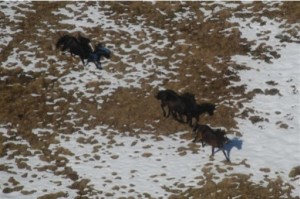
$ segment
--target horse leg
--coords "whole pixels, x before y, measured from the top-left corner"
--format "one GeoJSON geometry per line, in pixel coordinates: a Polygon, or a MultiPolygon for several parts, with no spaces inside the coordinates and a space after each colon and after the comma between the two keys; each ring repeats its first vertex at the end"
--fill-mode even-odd
{"type": "Polygon", "coordinates": [[[168,113],[166,115],[167,118],[172,114],[170,113],[174,114],[172,112],[174,111],[168,106],[167,105],[168,109],[168,113]]]}
{"type": "Polygon", "coordinates": [[[179,121],[181,123],[185,123],[184,119],[184,115],[182,113],[178,113],[178,116],[177,121],[179,121]]]}
{"type": "Polygon", "coordinates": [[[179,117],[178,121],[182,123],[184,123],[183,116],[183,115],[179,113],[179,117]]]}
{"type": "Polygon", "coordinates": [[[203,148],[205,145],[205,141],[204,143],[203,136],[201,140],[202,146],[203,148]]]}
{"type": "Polygon", "coordinates": [[[83,57],[80,57],[83,64],[84,65],[86,65],[88,64],[88,62],[85,64],[84,59],[83,57]]]}
{"type": "Polygon", "coordinates": [[[165,104],[163,103],[161,103],[161,108],[163,112],[163,116],[166,117],[166,113],[164,108],[165,106],[165,104]]]}
{"type": "Polygon", "coordinates": [[[190,119],[190,117],[188,113],[186,115],[186,119],[185,123],[189,123],[190,119]]]}
{"type": "Polygon", "coordinates": [[[198,142],[199,141],[200,142],[201,140],[202,145],[202,149],[205,145],[204,142],[202,138],[199,139],[200,135],[199,137],[199,134],[197,134],[194,139],[193,142],[194,143],[198,142]]]}
{"type": "Polygon", "coordinates": [[[187,115],[187,122],[191,128],[192,126],[193,128],[193,118],[189,115],[187,115]]]}
{"type": "Polygon", "coordinates": [[[198,133],[197,132],[192,142],[195,143],[197,141],[198,137],[198,133]]]}
{"type": "MultiPolygon", "coordinates": [[[[199,138],[201,135],[201,132],[199,132],[196,130],[193,131],[194,136],[195,134],[193,142],[195,143],[196,142],[200,139],[199,138]]],[[[203,140],[201,136],[201,139],[202,140],[200,140],[202,144],[203,147],[203,140]]]]}
{"type": "Polygon", "coordinates": [[[228,154],[227,156],[224,149],[222,149],[222,151],[227,161],[230,162],[230,160],[228,156],[228,154]]]}
{"type": "Polygon", "coordinates": [[[174,119],[178,121],[177,112],[174,110],[171,111],[172,113],[173,120],[174,119]]]}
{"type": "Polygon", "coordinates": [[[97,61],[94,62],[96,66],[98,69],[102,69],[101,63],[97,61]]]}
{"type": "Polygon", "coordinates": [[[199,122],[199,115],[195,117],[196,120],[196,124],[200,123],[199,122]]]}
{"type": "Polygon", "coordinates": [[[214,147],[212,145],[212,155],[210,156],[214,156],[214,147]]]}

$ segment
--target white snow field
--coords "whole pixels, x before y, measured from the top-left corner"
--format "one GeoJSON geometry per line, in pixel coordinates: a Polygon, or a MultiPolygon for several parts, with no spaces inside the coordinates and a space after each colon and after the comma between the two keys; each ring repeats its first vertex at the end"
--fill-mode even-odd
{"type": "MultiPolygon", "coordinates": [[[[221,181],[223,177],[236,173],[250,174],[252,181],[264,185],[266,172],[261,168],[269,168],[268,179],[275,179],[279,177],[293,186],[292,197],[300,196],[300,177],[292,178],[288,176],[292,168],[300,165],[300,67],[300,44],[294,42],[282,44],[277,36],[284,33],[288,29],[300,30],[300,24],[286,25],[286,21],[263,17],[264,27],[250,18],[238,18],[233,15],[228,22],[235,23],[244,38],[255,43],[250,47],[254,49],[263,43],[277,52],[281,56],[268,62],[256,59],[253,55],[236,55],[231,58],[232,63],[247,66],[250,70],[236,70],[241,82],[232,82],[232,86],[245,85],[248,92],[257,89],[265,90],[278,89],[278,93],[274,95],[257,94],[252,100],[244,103],[240,113],[249,108],[254,110],[252,114],[267,119],[254,123],[238,114],[235,119],[238,123],[237,129],[243,136],[228,135],[234,141],[226,148],[230,155],[232,166],[225,161],[222,153],[218,151],[212,161],[210,157],[211,147],[199,147],[197,153],[187,150],[183,156],[179,148],[185,149],[192,141],[180,138],[185,132],[175,132],[170,136],[153,136],[149,134],[133,136],[129,132],[121,134],[116,130],[104,124],[92,129],[83,126],[68,135],[55,136],[56,143],[49,146],[52,155],[63,148],[65,152],[61,160],[68,159],[67,166],[77,173],[79,180],[87,180],[88,188],[100,198],[115,198],[122,197],[147,198],[148,193],[154,198],[166,198],[172,194],[166,188],[185,190],[190,187],[199,187],[199,179],[204,179],[202,168],[208,163],[213,163],[211,172],[218,174],[219,178],[214,178],[215,183],[221,181]],[[217,171],[217,167],[234,168],[223,173],[217,171]]],[[[137,17],[138,23],[131,23],[126,16],[118,21],[113,18],[114,12],[109,5],[84,8],[85,2],[78,2],[52,12],[54,16],[61,15],[67,18],[60,21],[60,24],[74,25],[73,31],[83,31],[99,27],[114,30],[100,37],[120,60],[118,61],[103,60],[104,70],[96,70],[92,64],[80,70],[68,70],[64,68],[66,62],[54,56],[44,58],[38,56],[39,47],[37,43],[24,40],[23,44],[28,46],[28,50],[19,50],[17,45],[5,61],[1,63],[0,67],[11,69],[20,67],[26,72],[48,72],[50,60],[56,60],[60,72],[60,77],[46,76],[50,79],[56,79],[63,90],[67,93],[72,91],[75,97],[83,94],[96,100],[101,108],[103,97],[113,94],[119,88],[143,88],[142,80],[157,75],[157,80],[151,83],[150,87],[164,88],[163,82],[171,74],[176,74],[181,64],[180,58],[185,56],[174,52],[173,59],[160,54],[160,49],[169,48],[168,31],[146,23],[142,15],[137,17]],[[132,40],[131,46],[118,46],[108,42],[114,39],[113,31],[124,34],[124,40],[132,40]],[[101,93],[94,93],[87,89],[86,84],[93,81],[103,82],[101,93]],[[160,60],[170,59],[168,68],[153,63],[153,59],[160,60]],[[124,74],[113,69],[117,64],[127,68],[124,74]],[[132,56],[138,51],[144,58],[136,62],[132,56]],[[22,57],[31,61],[28,65],[23,64],[22,57]],[[136,37],[137,33],[144,33],[144,37],[136,37]],[[39,63],[44,63],[45,67],[38,67],[39,63]]],[[[74,182],[64,175],[56,175],[66,167],[58,167],[57,171],[50,168],[57,163],[43,161],[38,150],[31,148],[31,156],[16,155],[11,151],[0,159],[0,164],[7,166],[7,170],[0,170],[0,198],[16,198],[29,199],[52,193],[63,192],[70,198],[78,196],[77,190],[70,188],[74,182]],[[12,177],[22,186],[23,193],[16,191],[8,193],[2,192],[12,177]],[[23,167],[15,162],[26,162],[23,167]]],[[[26,12],[34,12],[30,2],[0,2],[8,6],[1,11],[14,23],[1,30],[1,35],[0,46],[6,46],[20,30],[17,21],[27,16],[15,11],[18,6],[26,7],[26,12]]],[[[7,139],[2,144],[10,143],[30,148],[30,144],[19,136],[10,137],[18,130],[11,129],[9,124],[0,122],[0,134],[7,139]]],[[[210,2],[217,4],[213,11],[198,7],[207,21],[213,12],[224,9],[237,7],[236,3],[210,2]]],[[[32,129],[32,133],[40,137],[46,134],[52,134],[53,130],[50,124],[44,128],[32,129]]],[[[195,20],[193,11],[185,10],[185,12],[176,14],[176,20],[188,19],[195,20]]],[[[183,40],[177,41],[176,45],[192,45],[183,40]]],[[[37,30],[37,35],[43,35],[42,30],[37,30]]],[[[75,125],[76,121],[71,119],[69,122],[75,125]]],[[[52,28],[53,24],[49,23],[47,27],[52,28]]],[[[52,32],[63,31],[65,29],[56,30],[52,32]]],[[[70,111],[70,115],[77,114],[70,111]]],[[[160,10],[161,15],[166,14],[160,10]]]]}

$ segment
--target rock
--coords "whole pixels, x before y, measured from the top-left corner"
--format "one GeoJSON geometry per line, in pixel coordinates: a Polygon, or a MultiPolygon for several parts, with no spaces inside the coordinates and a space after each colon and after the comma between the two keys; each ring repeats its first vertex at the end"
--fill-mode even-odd
{"type": "Polygon", "coordinates": [[[297,167],[292,168],[289,174],[289,177],[292,178],[293,178],[300,175],[300,166],[295,166],[297,167]]]}

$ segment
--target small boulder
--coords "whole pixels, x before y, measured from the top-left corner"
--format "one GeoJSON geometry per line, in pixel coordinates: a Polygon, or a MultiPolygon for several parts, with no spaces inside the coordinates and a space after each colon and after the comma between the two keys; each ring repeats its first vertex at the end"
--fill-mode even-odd
{"type": "Polygon", "coordinates": [[[289,174],[289,177],[292,178],[296,177],[296,176],[300,175],[300,166],[295,166],[297,167],[292,168],[289,174]]]}

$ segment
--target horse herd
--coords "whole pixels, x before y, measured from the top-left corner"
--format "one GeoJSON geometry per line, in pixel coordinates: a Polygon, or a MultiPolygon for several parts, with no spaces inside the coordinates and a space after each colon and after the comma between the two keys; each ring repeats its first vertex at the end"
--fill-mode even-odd
{"type": "MultiPolygon", "coordinates": [[[[215,104],[207,103],[197,104],[194,95],[190,93],[185,93],[181,95],[177,94],[174,90],[167,89],[158,92],[155,97],[161,101],[161,107],[163,111],[163,115],[167,117],[171,116],[176,120],[183,123],[187,123],[193,128],[193,132],[195,135],[193,142],[202,141],[202,147],[206,143],[212,146],[212,157],[214,154],[214,148],[220,148],[223,152],[227,161],[230,161],[223,148],[224,144],[228,143],[229,139],[225,135],[225,131],[218,129],[214,130],[207,125],[199,124],[199,118],[201,114],[207,113],[212,116],[214,112],[215,108],[215,104]],[[193,122],[194,117],[196,121],[193,125],[193,122]],[[186,117],[186,121],[182,118],[185,116],[186,117]],[[167,113],[165,108],[168,108],[167,113]]],[[[100,61],[101,57],[103,56],[109,59],[112,54],[110,50],[106,48],[100,43],[96,46],[94,51],[90,45],[91,40],[87,38],[82,36],[79,32],[77,36],[65,34],[61,36],[58,40],[56,44],[56,48],[62,51],[69,51],[72,56],[77,55],[79,56],[84,66],[90,62],[96,63],[95,64],[98,69],[102,69],[100,61]],[[87,59],[87,63],[83,62],[87,59]]]]}
{"type": "Polygon", "coordinates": [[[220,129],[213,129],[207,125],[199,124],[199,118],[201,114],[207,113],[211,116],[213,115],[215,108],[215,104],[207,103],[197,104],[195,98],[193,94],[187,92],[182,94],[178,94],[172,90],[168,89],[159,91],[154,97],[161,102],[161,106],[163,113],[163,117],[169,117],[171,114],[174,119],[182,123],[188,123],[193,129],[193,133],[195,136],[193,142],[201,141],[203,148],[205,143],[212,146],[212,156],[214,156],[214,148],[220,148],[225,156],[226,160],[230,162],[229,156],[225,152],[224,145],[228,143],[229,139],[225,135],[225,131],[220,129]],[[196,121],[193,123],[194,117],[196,121]],[[185,116],[186,120],[183,120],[185,116]]]}

